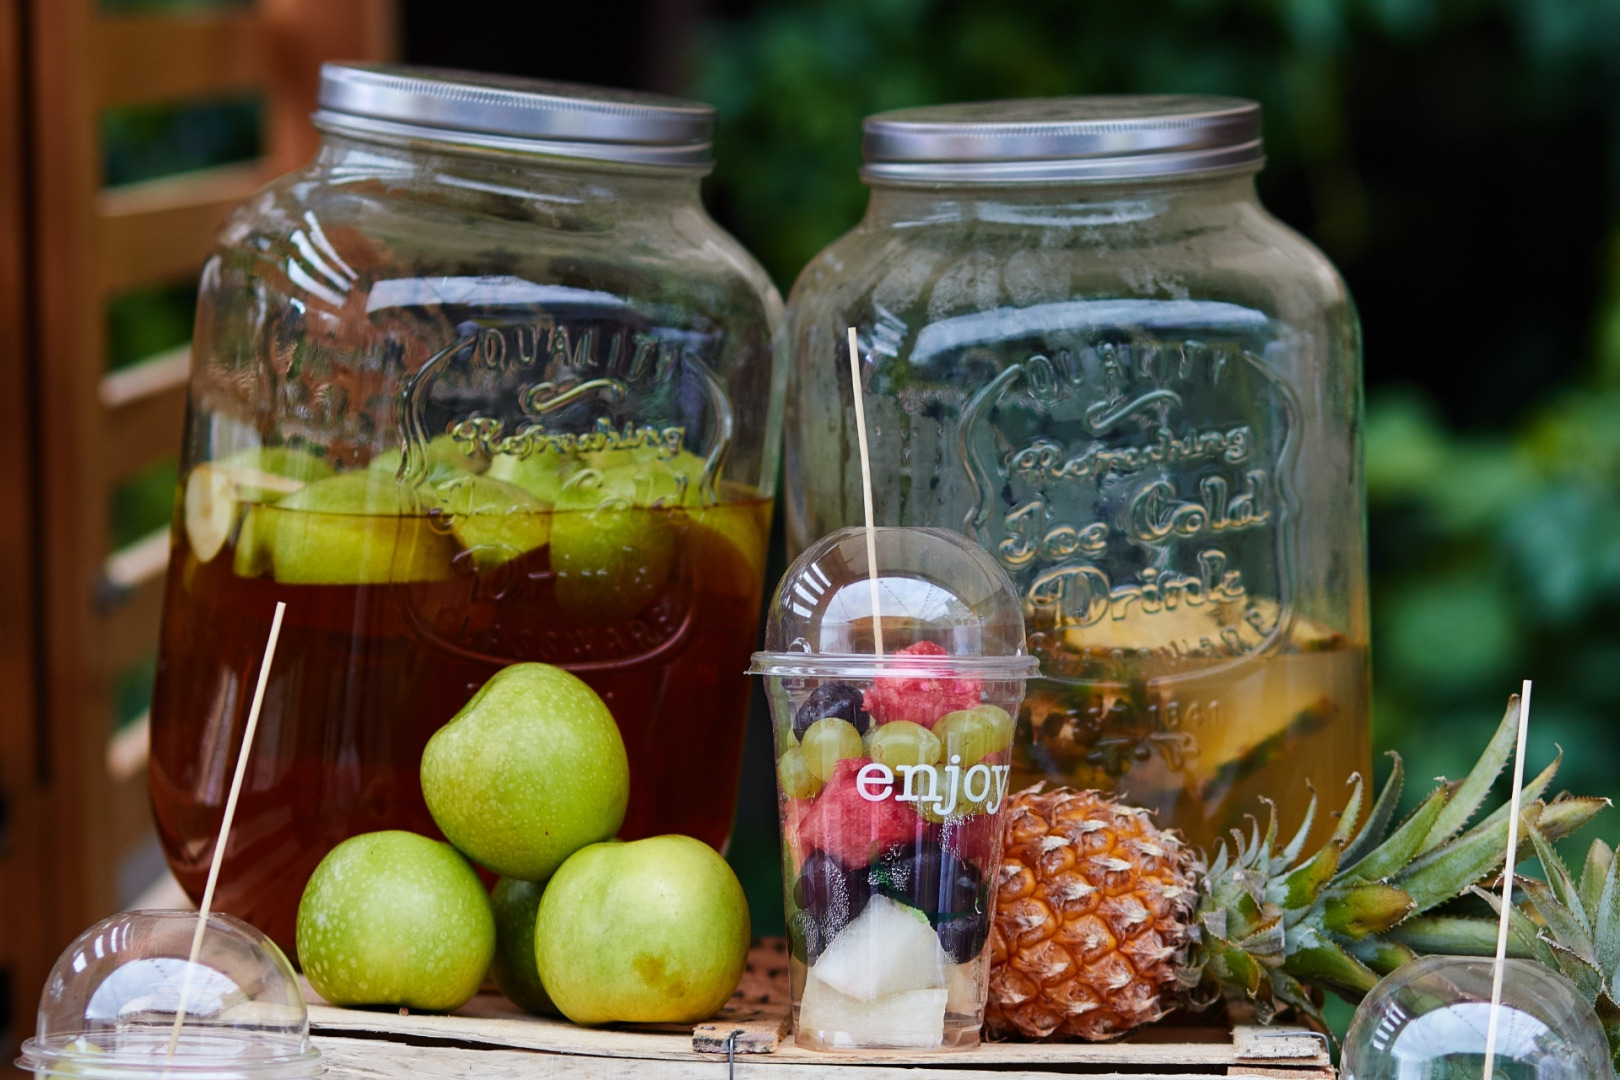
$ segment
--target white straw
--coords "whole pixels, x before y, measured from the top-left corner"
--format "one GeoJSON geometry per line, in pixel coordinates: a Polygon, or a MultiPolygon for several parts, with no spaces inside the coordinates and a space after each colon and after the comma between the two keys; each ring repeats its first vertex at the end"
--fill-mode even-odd
{"type": "Polygon", "coordinates": [[[876,557],[874,508],[870,461],[865,421],[856,328],[848,327],[849,357],[863,486],[867,554],[868,560],[870,600],[874,638],[874,654],[881,657],[884,651],[883,646],[879,598],[878,570],[876,557]]]}
{"type": "Polygon", "coordinates": [[[230,790],[228,796],[203,895],[199,907],[197,922],[182,983],[179,1003],[167,1047],[167,1057],[172,1058],[176,1051],[187,1008],[193,971],[198,961],[216,884],[244,777],[285,609],[284,602],[278,602],[275,611],[230,790]]]}
{"type": "Polygon", "coordinates": [[[1482,1078],[1491,1080],[1494,1065],[1499,1013],[1511,912],[1515,865],[1517,851],[1528,722],[1532,682],[1526,678],[1523,682],[1518,708],[1515,764],[1510,802],[1502,896],[1495,956],[1482,1078]]]}

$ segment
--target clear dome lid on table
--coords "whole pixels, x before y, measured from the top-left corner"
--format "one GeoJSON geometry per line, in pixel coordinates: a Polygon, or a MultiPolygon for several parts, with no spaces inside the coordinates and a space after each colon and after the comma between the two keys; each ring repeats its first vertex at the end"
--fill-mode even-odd
{"type": "Polygon", "coordinates": [[[112,1080],[163,1075],[175,1080],[287,1080],[318,1076],[323,1070],[318,1051],[310,1043],[307,1009],[296,973],[281,950],[257,929],[230,915],[211,914],[196,965],[188,963],[198,915],[185,911],[132,911],[113,916],[88,929],[63,952],[50,973],[40,1000],[36,1036],[23,1044],[19,1065],[38,1074],[112,1080]],[[186,1012],[173,1056],[167,1052],[183,993],[186,1012]]]}
{"type": "MultiPolygon", "coordinates": [[[[1476,1080],[1481,1074],[1489,1025],[1493,960],[1485,958],[1436,955],[1406,964],[1382,980],[1358,1007],[1344,1041],[1341,1063],[1341,1080],[1406,1080],[1410,1078],[1476,1080]]],[[[1594,1011],[1571,982],[1538,962],[1510,959],[1505,962],[1500,1010],[1497,1015],[1494,1075],[1533,1080],[1608,1080],[1613,1077],[1606,1037],[1594,1011]]]]}
{"type": "Polygon", "coordinates": [[[835,531],[810,546],[792,565],[779,584],[768,612],[764,651],[755,654],[751,674],[787,676],[859,675],[874,667],[944,667],[994,678],[1021,678],[1035,674],[1039,663],[1024,652],[1023,604],[1015,586],[987,552],[967,538],[948,530],[910,527],[887,527],[874,530],[877,576],[876,602],[885,655],[875,656],[873,601],[866,529],[855,527],[835,531]]]}

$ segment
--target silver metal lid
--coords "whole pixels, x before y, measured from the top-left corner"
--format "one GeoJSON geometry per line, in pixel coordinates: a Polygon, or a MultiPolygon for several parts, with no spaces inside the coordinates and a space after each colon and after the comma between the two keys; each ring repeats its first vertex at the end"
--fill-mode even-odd
{"type": "Polygon", "coordinates": [[[1120,95],[995,101],[909,108],[877,114],[864,120],[864,178],[876,181],[928,183],[998,183],[1073,180],[1121,180],[1182,175],[1256,165],[1262,162],[1260,105],[1240,98],[1184,95],[1120,95]]]}
{"type": "Polygon", "coordinates": [[[424,140],[472,147],[630,164],[703,169],[711,165],[714,110],[705,104],[662,95],[481,73],[401,65],[323,64],[315,123],[324,130],[411,141],[424,140]]]}

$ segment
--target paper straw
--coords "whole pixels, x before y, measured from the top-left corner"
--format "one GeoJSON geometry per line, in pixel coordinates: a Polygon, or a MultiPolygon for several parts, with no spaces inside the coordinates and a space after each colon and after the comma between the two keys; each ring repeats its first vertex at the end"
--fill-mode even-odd
{"type": "Polygon", "coordinates": [[[1528,722],[1531,698],[1531,680],[1525,679],[1522,686],[1518,707],[1515,765],[1510,803],[1503,886],[1496,948],[1493,967],[1492,984],[1482,1076],[1483,1080],[1491,1080],[1494,1066],[1499,1013],[1509,929],[1518,838],[1528,722]]]}
{"type": "Polygon", "coordinates": [[[879,658],[884,654],[879,599],[879,588],[875,538],[874,506],[869,452],[864,412],[856,327],[850,326],[848,330],[849,359],[862,475],[871,609],[874,638],[874,652],[879,658]]]}
{"type": "Polygon", "coordinates": [[[179,1003],[167,1047],[167,1057],[172,1058],[176,1051],[189,1000],[192,973],[198,961],[219,872],[243,781],[285,609],[285,602],[278,602],[275,611],[231,786],[229,792],[204,891],[199,906],[197,923],[181,988],[179,1003]]]}

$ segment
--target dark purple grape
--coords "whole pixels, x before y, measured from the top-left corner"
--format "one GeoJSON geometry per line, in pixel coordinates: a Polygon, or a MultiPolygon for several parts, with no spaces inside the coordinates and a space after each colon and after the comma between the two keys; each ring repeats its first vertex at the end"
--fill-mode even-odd
{"type": "Polygon", "coordinates": [[[979,955],[988,939],[990,921],[986,912],[982,911],[957,915],[939,922],[936,929],[943,949],[953,962],[958,964],[965,963],[979,955]]]}
{"type": "Polygon", "coordinates": [[[984,911],[986,904],[986,893],[982,878],[972,864],[932,843],[918,848],[901,848],[887,854],[869,869],[867,876],[871,889],[923,911],[936,924],[959,916],[984,911]]]}
{"type": "Polygon", "coordinates": [[[805,860],[793,889],[794,906],[816,919],[827,942],[864,910],[870,894],[864,871],[849,873],[833,858],[818,849],[805,860]]]}
{"type": "Polygon", "coordinates": [[[801,739],[810,726],[820,719],[835,717],[849,721],[861,735],[868,730],[869,716],[864,707],[862,690],[848,683],[834,682],[823,684],[812,691],[795,713],[793,727],[795,737],[801,739]]]}

